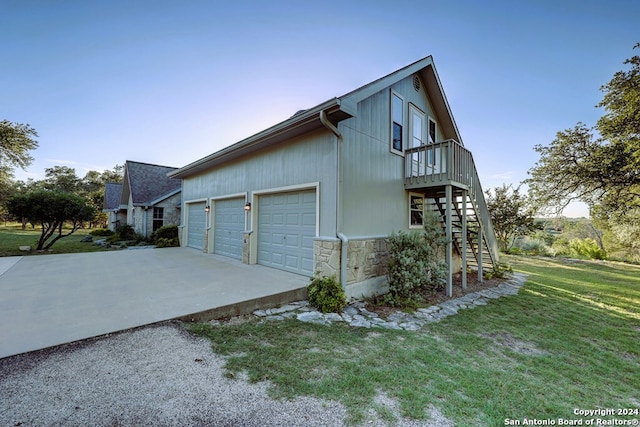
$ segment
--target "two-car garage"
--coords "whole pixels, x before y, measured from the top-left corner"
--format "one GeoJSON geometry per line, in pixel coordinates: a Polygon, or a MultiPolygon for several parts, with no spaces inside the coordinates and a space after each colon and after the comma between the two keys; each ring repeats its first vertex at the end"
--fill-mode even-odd
{"type": "MultiPolygon", "coordinates": [[[[254,216],[253,239],[257,238],[257,243],[252,246],[257,255],[252,261],[259,264],[312,277],[314,270],[314,239],[316,235],[316,189],[306,190],[272,193],[254,194],[255,205],[251,209],[257,210],[254,216]]],[[[212,248],[212,252],[236,259],[242,259],[243,247],[243,236],[247,219],[245,208],[245,197],[211,200],[212,248]]],[[[202,250],[207,223],[205,202],[187,203],[187,246],[202,250]]]]}

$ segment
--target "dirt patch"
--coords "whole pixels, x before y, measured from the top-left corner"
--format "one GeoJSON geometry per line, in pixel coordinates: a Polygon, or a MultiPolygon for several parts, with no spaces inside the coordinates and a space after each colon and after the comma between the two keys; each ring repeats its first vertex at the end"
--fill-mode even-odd
{"type": "Polygon", "coordinates": [[[548,351],[538,348],[535,343],[520,340],[508,333],[483,333],[479,336],[490,339],[496,344],[507,347],[517,353],[529,356],[542,356],[551,354],[548,351]]]}

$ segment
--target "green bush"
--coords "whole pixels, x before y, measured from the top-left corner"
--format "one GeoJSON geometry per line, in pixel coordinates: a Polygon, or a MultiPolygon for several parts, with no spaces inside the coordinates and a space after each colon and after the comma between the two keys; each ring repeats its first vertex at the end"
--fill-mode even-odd
{"type": "Polygon", "coordinates": [[[178,229],[178,225],[168,225],[159,228],[153,232],[151,236],[151,240],[158,248],[171,247],[179,247],[178,229]]]}
{"type": "Polygon", "coordinates": [[[439,218],[434,215],[425,215],[425,225],[422,232],[414,231],[393,233],[388,240],[388,246],[389,258],[387,264],[387,276],[389,284],[389,293],[383,297],[383,301],[391,306],[415,307],[424,300],[426,294],[442,288],[445,282],[447,266],[443,259],[444,248],[447,242],[439,218]]]}
{"type": "Polygon", "coordinates": [[[175,238],[159,238],[155,240],[155,244],[157,248],[174,247],[178,247],[179,245],[179,241],[177,237],[175,238]]]}
{"type": "Polygon", "coordinates": [[[495,278],[505,279],[512,275],[513,270],[510,264],[503,262],[499,261],[495,263],[494,262],[492,271],[484,276],[488,279],[495,278]]]}
{"type": "Polygon", "coordinates": [[[335,276],[317,276],[312,278],[310,283],[307,288],[309,304],[323,313],[333,312],[338,313],[342,312],[347,303],[345,294],[340,283],[337,282],[335,276]]]}
{"type": "Polygon", "coordinates": [[[595,259],[602,260],[607,258],[607,254],[598,244],[594,239],[590,238],[581,239],[577,238],[569,240],[563,237],[561,237],[556,240],[553,247],[557,255],[561,255],[586,259],[595,259]]]}
{"type": "Polygon", "coordinates": [[[167,225],[159,228],[152,233],[151,238],[152,242],[156,242],[158,238],[159,239],[178,239],[178,225],[167,225]]]}
{"type": "Polygon", "coordinates": [[[573,254],[574,255],[581,258],[602,260],[606,259],[606,253],[598,244],[594,239],[588,238],[583,239],[574,239],[569,242],[569,246],[573,254]]]}
{"type": "Polygon", "coordinates": [[[138,242],[145,239],[144,237],[137,234],[132,226],[128,224],[124,224],[118,226],[113,234],[107,238],[107,242],[114,243],[121,241],[131,241],[138,242]]]}
{"type": "Polygon", "coordinates": [[[88,234],[95,236],[102,236],[107,237],[112,235],[115,233],[111,230],[107,229],[97,229],[92,231],[88,234]]]}
{"type": "Polygon", "coordinates": [[[513,247],[507,252],[511,254],[522,254],[536,256],[553,256],[556,254],[555,250],[548,246],[543,238],[535,238],[524,236],[515,240],[513,247]]]}

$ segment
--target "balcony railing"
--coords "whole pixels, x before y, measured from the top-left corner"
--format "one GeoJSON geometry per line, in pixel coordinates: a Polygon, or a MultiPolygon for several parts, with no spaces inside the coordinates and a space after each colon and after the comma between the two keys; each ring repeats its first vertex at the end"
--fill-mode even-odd
{"type": "Polygon", "coordinates": [[[498,248],[485,199],[471,152],[454,140],[448,140],[411,148],[405,150],[405,189],[431,188],[450,185],[467,191],[480,222],[485,232],[487,246],[493,257],[495,255],[497,260],[498,248]]]}

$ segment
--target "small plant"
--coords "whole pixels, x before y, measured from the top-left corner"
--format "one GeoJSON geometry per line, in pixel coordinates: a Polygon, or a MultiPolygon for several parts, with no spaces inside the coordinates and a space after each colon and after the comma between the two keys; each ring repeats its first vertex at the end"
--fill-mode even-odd
{"type": "Polygon", "coordinates": [[[91,231],[89,234],[93,236],[101,236],[106,237],[110,236],[114,234],[114,232],[108,229],[98,229],[91,231]]]}
{"type": "Polygon", "coordinates": [[[178,238],[171,238],[173,239],[165,238],[159,238],[155,240],[155,244],[157,248],[174,247],[178,247],[179,243],[178,238]]]}
{"type": "Polygon", "coordinates": [[[327,313],[331,312],[338,313],[342,312],[347,303],[345,294],[340,283],[339,284],[334,276],[317,276],[312,278],[310,283],[307,288],[309,304],[323,313],[327,313]]]}
{"type": "Polygon", "coordinates": [[[511,276],[513,272],[513,269],[510,264],[503,262],[499,261],[493,264],[493,270],[487,278],[495,277],[496,278],[504,279],[511,276]]]}
{"type": "Polygon", "coordinates": [[[171,247],[175,247],[179,246],[178,231],[178,225],[168,225],[159,228],[153,232],[151,236],[151,240],[158,248],[171,247]]]}
{"type": "Polygon", "coordinates": [[[138,236],[132,226],[128,224],[124,224],[119,226],[118,226],[113,234],[107,238],[107,242],[114,243],[121,241],[134,241],[138,240],[138,236]]]}

